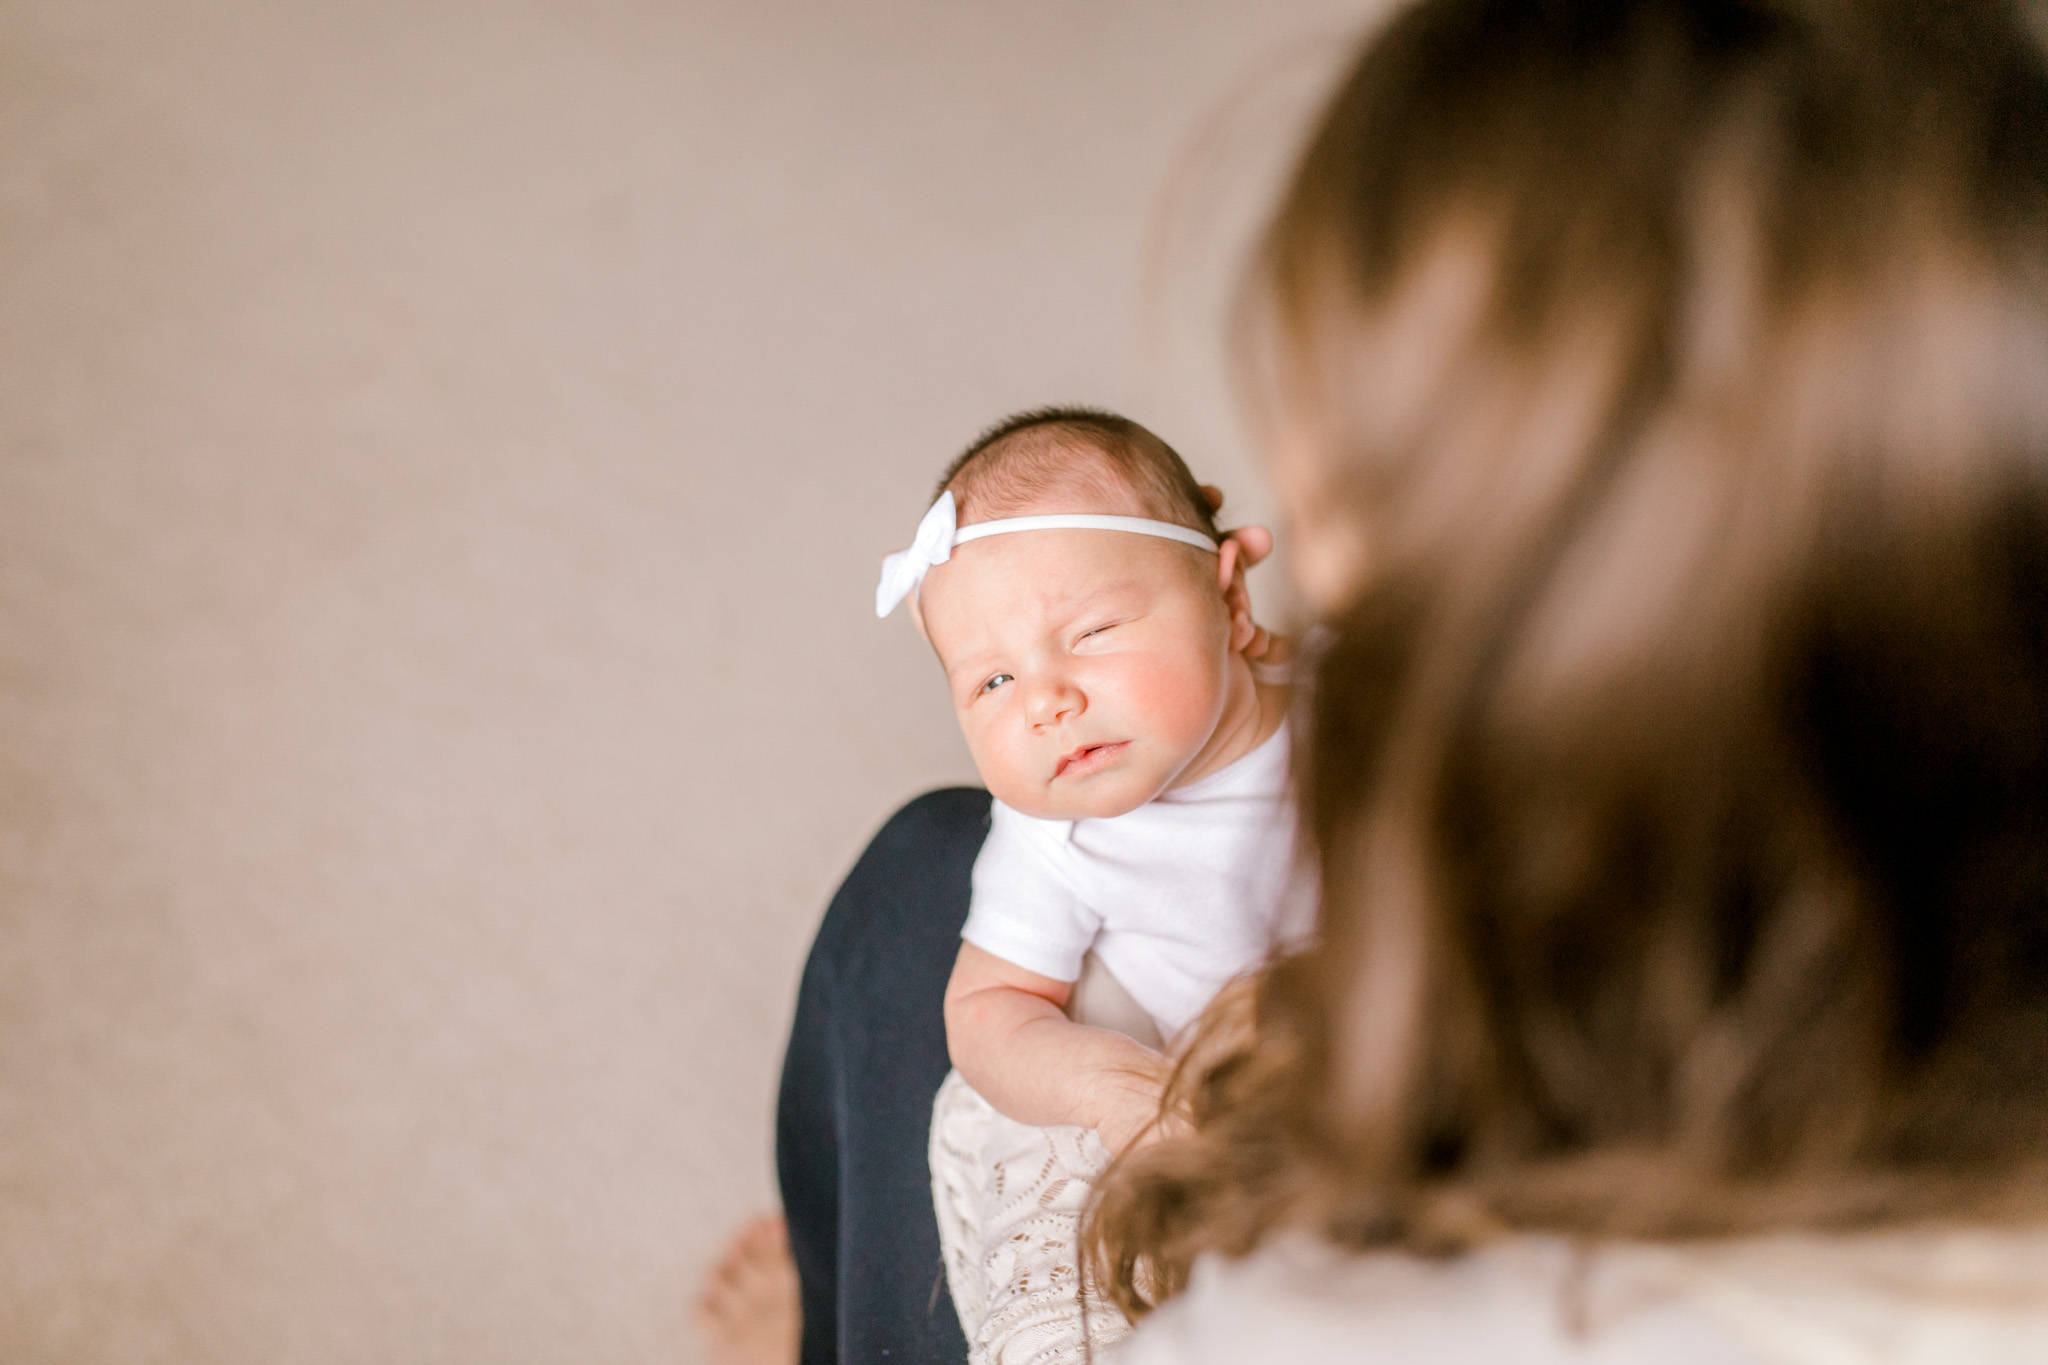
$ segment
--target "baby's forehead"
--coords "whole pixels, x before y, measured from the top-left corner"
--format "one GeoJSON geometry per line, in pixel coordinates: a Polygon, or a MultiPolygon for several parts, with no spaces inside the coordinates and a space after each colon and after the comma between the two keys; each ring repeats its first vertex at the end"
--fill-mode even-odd
{"type": "Polygon", "coordinates": [[[946,640],[966,640],[1006,634],[1012,628],[1057,624],[1074,615],[1121,600],[1150,599],[1186,592],[1198,585],[1200,552],[1156,537],[1104,530],[1036,530],[988,538],[958,547],[949,561],[934,568],[924,584],[922,604],[934,645],[943,648],[946,640]]]}

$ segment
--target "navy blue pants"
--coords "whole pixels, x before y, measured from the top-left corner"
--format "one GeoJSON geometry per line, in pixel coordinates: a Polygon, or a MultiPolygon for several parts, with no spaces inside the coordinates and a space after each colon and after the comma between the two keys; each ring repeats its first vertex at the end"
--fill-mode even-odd
{"type": "Polygon", "coordinates": [[[832,900],[807,961],[781,1080],[777,1132],[778,1171],[791,1245],[802,1285],[802,1365],[962,1365],[967,1351],[945,1284],[926,1163],[931,1102],[949,1067],[941,1005],[969,905],[971,867],[989,828],[990,796],[979,789],[946,789],[919,797],[896,814],[875,837],[832,900]]]}

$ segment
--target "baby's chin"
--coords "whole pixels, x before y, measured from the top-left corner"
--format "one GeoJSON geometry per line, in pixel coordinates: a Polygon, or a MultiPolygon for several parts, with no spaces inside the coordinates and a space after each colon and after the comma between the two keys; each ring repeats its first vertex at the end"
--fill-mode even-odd
{"type": "Polygon", "coordinates": [[[1126,780],[1109,782],[1098,779],[1063,782],[1057,779],[1046,787],[1007,792],[995,783],[988,783],[993,795],[1006,805],[1027,815],[1048,820],[1102,819],[1127,814],[1157,797],[1165,784],[1154,785],[1119,774],[1126,780]]]}

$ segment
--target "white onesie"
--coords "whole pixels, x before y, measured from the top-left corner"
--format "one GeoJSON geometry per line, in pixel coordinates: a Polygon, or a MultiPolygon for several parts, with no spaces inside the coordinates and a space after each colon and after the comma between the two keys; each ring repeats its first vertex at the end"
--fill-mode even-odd
{"type": "Polygon", "coordinates": [[[971,906],[962,937],[1000,959],[1055,980],[1074,981],[1090,948],[1154,1021],[1162,1038],[1171,1040],[1203,1010],[1227,980],[1262,964],[1274,946],[1294,940],[1312,927],[1314,891],[1295,875],[1295,815],[1288,794],[1288,730],[1286,725],[1250,753],[1212,774],[1119,816],[1066,821],[1035,818],[995,801],[991,831],[973,868],[971,906]]]}
{"type": "MultiPolygon", "coordinates": [[[[995,802],[990,833],[973,869],[972,903],[962,937],[1018,966],[1063,982],[1077,979],[1090,949],[1169,1042],[1200,1014],[1222,985],[1312,929],[1316,898],[1312,879],[1295,874],[1295,814],[1288,790],[1288,734],[1285,725],[1257,749],[1221,770],[1118,817],[1057,821],[1034,818],[995,802]]],[[[1024,1126],[998,1113],[954,1072],[936,1096],[929,1149],[935,1208],[950,1289],[969,1345],[969,1365],[1085,1365],[1126,1334],[1130,1326],[1098,1294],[1085,1300],[1080,1289],[1077,1232],[1094,1183],[1110,1156],[1092,1129],[1024,1126]]]]}

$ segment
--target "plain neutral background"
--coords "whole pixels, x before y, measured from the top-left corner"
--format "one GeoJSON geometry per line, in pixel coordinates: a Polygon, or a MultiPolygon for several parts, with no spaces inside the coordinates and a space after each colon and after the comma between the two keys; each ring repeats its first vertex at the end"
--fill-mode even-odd
{"type": "Polygon", "coordinates": [[[0,1360],[35,1362],[671,1362],[698,1358],[685,1324],[696,1277],[734,1222],[771,1201],[770,1098],[800,959],[828,893],[872,830],[906,797],[972,776],[931,664],[906,621],[871,617],[875,562],[909,538],[939,467],[983,425],[1022,405],[1103,402],[1152,423],[1251,520],[1268,509],[1222,379],[1224,281],[1303,117],[1368,5],[1360,0],[727,0],[335,0],[10,0],[0,7],[0,1327],[0,1360]]]}

